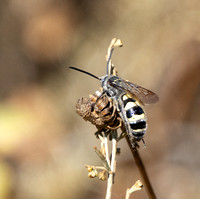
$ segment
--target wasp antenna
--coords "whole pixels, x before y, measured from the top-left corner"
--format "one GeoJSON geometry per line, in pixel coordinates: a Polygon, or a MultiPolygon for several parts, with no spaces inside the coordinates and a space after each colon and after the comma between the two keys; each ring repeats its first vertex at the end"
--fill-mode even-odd
{"type": "Polygon", "coordinates": [[[75,70],[76,70],[80,72],[84,73],[95,78],[99,80],[102,80],[100,78],[86,71],[79,69],[75,67],[70,66],[69,68],[75,70]]]}

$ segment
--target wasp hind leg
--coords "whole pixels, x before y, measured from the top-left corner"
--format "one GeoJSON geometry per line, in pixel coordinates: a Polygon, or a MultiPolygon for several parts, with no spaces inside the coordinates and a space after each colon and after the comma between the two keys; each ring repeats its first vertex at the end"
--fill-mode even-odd
{"type": "Polygon", "coordinates": [[[143,138],[142,137],[143,146],[144,150],[146,148],[146,144],[143,138]]]}
{"type": "Polygon", "coordinates": [[[118,142],[125,137],[126,137],[127,133],[126,135],[126,132],[122,132],[117,139],[117,143],[118,142]]]}

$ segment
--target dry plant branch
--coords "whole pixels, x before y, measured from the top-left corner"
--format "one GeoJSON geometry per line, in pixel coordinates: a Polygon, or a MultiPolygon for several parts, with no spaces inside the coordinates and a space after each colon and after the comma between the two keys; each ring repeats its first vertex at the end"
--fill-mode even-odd
{"type": "Polygon", "coordinates": [[[94,149],[97,155],[98,155],[102,162],[103,166],[104,167],[100,166],[85,165],[88,169],[88,176],[91,178],[97,177],[98,173],[97,170],[102,170],[102,172],[99,172],[99,177],[101,180],[105,180],[106,179],[105,175],[106,173],[104,172],[107,172],[108,176],[107,183],[107,188],[106,195],[105,199],[111,199],[112,189],[113,184],[114,180],[114,176],[116,171],[116,163],[117,145],[117,131],[115,130],[116,131],[111,131],[110,134],[112,137],[112,151],[110,159],[109,158],[107,160],[107,156],[108,157],[110,156],[108,148],[109,148],[108,143],[108,137],[105,133],[101,134],[103,135],[102,137],[99,133],[98,137],[100,138],[101,144],[101,150],[98,150],[97,147],[94,147],[94,149]]]}
{"type": "Polygon", "coordinates": [[[156,196],[154,192],[153,188],[151,184],[148,176],[144,165],[138,151],[137,146],[133,149],[131,144],[128,138],[126,136],[126,139],[131,150],[133,156],[135,160],[135,161],[140,173],[143,180],[144,186],[147,193],[149,197],[149,199],[156,199],[156,196]]]}
{"type": "Polygon", "coordinates": [[[111,172],[110,162],[108,162],[106,156],[108,152],[107,150],[106,153],[104,154],[105,148],[109,146],[108,145],[106,141],[106,145],[101,146],[101,150],[98,150],[97,147],[94,147],[94,149],[96,153],[99,157],[100,158],[105,169],[109,172],[111,172]]]}
{"type": "Polygon", "coordinates": [[[114,181],[114,177],[116,170],[116,161],[117,145],[117,131],[112,131],[112,147],[111,162],[110,169],[111,167],[111,173],[110,173],[108,178],[107,185],[106,197],[104,198],[109,199],[111,198],[112,186],[114,181]]]}
{"type": "Polygon", "coordinates": [[[122,47],[123,45],[120,39],[113,38],[108,49],[106,57],[107,63],[107,74],[112,74],[112,72],[115,76],[117,72],[116,73],[116,68],[115,70],[113,63],[112,65],[111,57],[115,46],[116,47],[122,47]]]}

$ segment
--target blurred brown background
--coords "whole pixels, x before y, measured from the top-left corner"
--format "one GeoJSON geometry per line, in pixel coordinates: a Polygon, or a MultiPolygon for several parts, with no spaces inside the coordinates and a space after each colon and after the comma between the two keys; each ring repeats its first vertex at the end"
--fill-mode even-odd
{"type": "MultiPolygon", "coordinates": [[[[173,0],[167,1],[159,0],[117,0],[113,1],[65,0],[1,0],[0,5],[0,199],[75,199],[94,198],[99,199],[105,197],[106,183],[95,179],[88,179],[84,164],[100,165],[99,159],[91,147],[100,145],[94,136],[95,127],[86,122],[75,113],[75,106],[79,97],[85,97],[99,89],[100,85],[98,81],[83,74],[69,70],[68,66],[72,65],[88,71],[98,76],[104,76],[106,67],[105,54],[112,38],[116,37],[122,40],[124,47],[114,51],[113,61],[118,70],[120,76],[156,92],[160,98],[160,103],[146,107],[148,118],[148,130],[145,138],[147,149],[140,148],[140,153],[143,159],[158,198],[167,199],[177,199],[200,198],[200,103],[200,2],[195,0],[173,0]]],[[[113,193],[113,199],[124,198],[126,188],[131,187],[140,177],[126,142],[123,140],[118,143],[122,151],[117,161],[117,171],[113,193]]],[[[135,193],[134,198],[147,198],[145,190],[135,193]]]]}

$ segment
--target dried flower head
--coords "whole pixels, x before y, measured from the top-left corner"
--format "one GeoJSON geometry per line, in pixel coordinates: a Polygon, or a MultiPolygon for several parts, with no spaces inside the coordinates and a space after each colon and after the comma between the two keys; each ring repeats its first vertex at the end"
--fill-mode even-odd
{"type": "Polygon", "coordinates": [[[113,104],[112,100],[106,95],[102,95],[98,96],[97,94],[94,94],[89,96],[89,98],[82,98],[78,100],[78,102],[76,106],[76,111],[84,120],[89,121],[96,126],[98,130],[108,129],[109,130],[115,130],[121,127],[122,125],[122,120],[118,114],[116,108],[113,104]]]}

